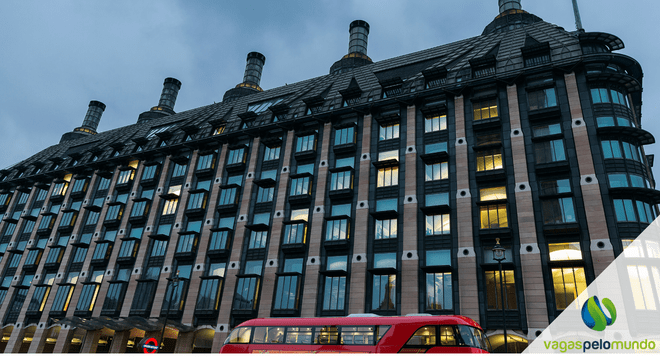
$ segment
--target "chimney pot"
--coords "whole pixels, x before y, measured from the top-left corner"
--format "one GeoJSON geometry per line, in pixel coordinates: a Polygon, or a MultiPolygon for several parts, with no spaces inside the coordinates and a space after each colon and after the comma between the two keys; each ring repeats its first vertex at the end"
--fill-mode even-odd
{"type": "Polygon", "coordinates": [[[82,126],[84,128],[91,130],[95,133],[96,131],[102,115],[106,107],[104,103],[98,101],[92,100],[89,104],[88,110],[83,121],[82,126]]]}
{"type": "Polygon", "coordinates": [[[370,29],[369,25],[366,21],[360,20],[355,20],[350,24],[349,29],[350,36],[349,41],[349,49],[348,53],[358,53],[362,54],[367,55],[367,48],[369,29],[370,29]]]}
{"type": "Polygon", "coordinates": [[[509,10],[522,10],[521,1],[522,0],[498,0],[500,13],[502,13],[509,10]]]}
{"type": "Polygon", "coordinates": [[[163,88],[159,102],[159,107],[163,107],[173,111],[175,104],[178,93],[181,87],[181,82],[174,78],[169,77],[164,80],[163,88]]]}
{"type": "Polygon", "coordinates": [[[243,83],[248,84],[255,85],[259,87],[263,68],[266,59],[264,55],[258,52],[250,52],[247,56],[246,62],[247,60],[244,76],[243,83]]]}

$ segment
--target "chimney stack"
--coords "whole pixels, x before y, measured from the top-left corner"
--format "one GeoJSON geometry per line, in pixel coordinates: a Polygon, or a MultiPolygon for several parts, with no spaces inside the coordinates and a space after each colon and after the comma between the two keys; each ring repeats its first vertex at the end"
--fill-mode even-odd
{"type": "Polygon", "coordinates": [[[502,13],[509,10],[522,10],[521,1],[522,0],[498,0],[500,13],[502,13]]]}
{"type": "Polygon", "coordinates": [[[167,108],[173,110],[176,100],[179,91],[181,87],[181,82],[174,78],[169,77],[164,80],[163,88],[159,102],[158,107],[162,107],[167,108]]]}
{"type": "Polygon", "coordinates": [[[139,115],[137,123],[139,124],[158,118],[175,114],[174,108],[177,96],[182,84],[180,81],[174,78],[169,77],[164,80],[163,87],[158,105],[153,107],[148,111],[144,112],[139,115]]]}
{"type": "Polygon", "coordinates": [[[250,52],[247,56],[243,82],[237,85],[233,88],[226,91],[223,97],[223,101],[231,100],[255,93],[256,92],[262,92],[263,90],[260,86],[260,81],[264,64],[266,59],[264,55],[258,52],[250,52]]]}
{"type": "Polygon", "coordinates": [[[369,25],[366,21],[360,20],[355,20],[350,24],[349,29],[350,36],[349,39],[349,54],[354,53],[358,53],[362,54],[367,55],[367,48],[369,29],[369,25]]]}
{"type": "Polygon", "coordinates": [[[363,20],[354,20],[349,26],[349,49],[347,54],[333,64],[330,69],[330,74],[339,74],[367,64],[372,64],[373,62],[367,55],[367,50],[368,36],[370,28],[369,24],[363,20]]]}
{"type": "Polygon", "coordinates": [[[106,107],[106,105],[98,101],[93,100],[89,102],[88,110],[83,121],[82,126],[76,128],[72,131],[62,135],[60,142],[69,141],[91,135],[96,135],[98,131],[96,131],[102,115],[106,107]]]}

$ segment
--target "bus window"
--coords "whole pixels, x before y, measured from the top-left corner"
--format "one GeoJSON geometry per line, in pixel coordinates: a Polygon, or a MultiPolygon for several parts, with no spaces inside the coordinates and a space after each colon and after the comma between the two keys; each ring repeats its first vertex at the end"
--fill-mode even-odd
{"type": "Polygon", "coordinates": [[[254,337],[252,343],[266,343],[271,344],[284,342],[284,327],[255,327],[254,332],[254,337]]]}
{"type": "Polygon", "coordinates": [[[435,326],[426,326],[417,330],[405,345],[422,346],[432,346],[436,344],[436,330],[435,326]]]}
{"type": "Polygon", "coordinates": [[[341,344],[348,345],[374,345],[374,326],[364,327],[357,327],[341,326],[341,344]]]}
{"type": "Polygon", "coordinates": [[[473,333],[471,327],[464,325],[458,325],[459,333],[460,333],[460,337],[462,340],[463,345],[470,346],[468,347],[480,348],[480,345],[478,341],[475,341],[473,333]]]}
{"type": "Polygon", "coordinates": [[[339,336],[339,334],[337,326],[326,326],[322,327],[315,327],[315,339],[314,344],[320,344],[324,345],[329,344],[337,344],[339,336]]]}
{"type": "Polygon", "coordinates": [[[228,337],[225,343],[236,344],[248,344],[250,340],[251,331],[251,327],[240,327],[233,330],[228,337]]]}
{"type": "Polygon", "coordinates": [[[376,342],[377,344],[380,340],[391,327],[390,325],[380,325],[382,326],[377,326],[377,335],[376,342]]]}
{"type": "Polygon", "coordinates": [[[312,344],[312,327],[287,327],[286,344],[312,344]]]}
{"type": "Polygon", "coordinates": [[[440,326],[440,344],[444,346],[456,346],[456,338],[455,338],[453,326],[440,326]]]}
{"type": "Polygon", "coordinates": [[[490,344],[488,340],[482,330],[475,328],[471,327],[475,340],[475,342],[479,343],[481,349],[491,352],[491,349],[490,344]]]}

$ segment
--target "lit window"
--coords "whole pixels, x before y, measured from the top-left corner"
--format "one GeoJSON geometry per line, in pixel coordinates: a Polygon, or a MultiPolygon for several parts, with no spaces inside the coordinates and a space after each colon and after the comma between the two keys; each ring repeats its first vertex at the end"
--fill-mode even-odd
{"type": "Polygon", "coordinates": [[[425,118],[425,131],[426,133],[444,130],[448,129],[447,128],[447,119],[446,115],[436,115],[430,116],[425,118]]]}
{"type": "Polygon", "coordinates": [[[177,207],[178,203],[178,198],[173,198],[175,199],[168,199],[164,201],[163,209],[162,211],[162,215],[168,215],[175,214],[176,212],[177,207]]]}
{"type": "Polygon", "coordinates": [[[513,310],[517,309],[516,293],[514,271],[512,270],[502,270],[503,280],[500,276],[500,272],[496,270],[494,271],[485,271],[485,278],[487,297],[487,306],[488,310],[501,310],[503,307],[507,310],[513,310]],[[504,300],[505,306],[503,306],[502,299],[502,288],[504,288],[504,300]]]}
{"type": "Polygon", "coordinates": [[[218,135],[223,134],[225,130],[225,126],[223,125],[214,128],[212,133],[213,137],[214,135],[218,135]]]}
{"type": "Polygon", "coordinates": [[[378,161],[396,160],[397,162],[399,159],[399,151],[397,150],[390,150],[392,151],[388,151],[380,152],[378,155],[378,161]]]}
{"type": "MultiPolygon", "coordinates": [[[[566,309],[587,287],[584,269],[582,266],[561,266],[561,262],[570,261],[582,261],[582,254],[580,244],[576,242],[571,243],[558,243],[548,244],[550,260],[553,264],[552,272],[556,306],[558,310],[566,309]]],[[[574,304],[578,308],[579,304],[574,304]]]]}
{"type": "Polygon", "coordinates": [[[502,154],[501,149],[492,149],[490,150],[480,151],[476,153],[477,159],[477,171],[486,171],[498,169],[503,169],[502,154]]]}
{"type": "Polygon", "coordinates": [[[398,165],[397,167],[379,168],[377,176],[377,187],[381,187],[394,186],[398,185],[398,174],[399,176],[398,165]]]}
{"type": "Polygon", "coordinates": [[[498,114],[497,99],[492,99],[490,100],[478,101],[473,103],[473,107],[474,119],[472,120],[482,120],[496,117],[500,116],[498,114]]]}

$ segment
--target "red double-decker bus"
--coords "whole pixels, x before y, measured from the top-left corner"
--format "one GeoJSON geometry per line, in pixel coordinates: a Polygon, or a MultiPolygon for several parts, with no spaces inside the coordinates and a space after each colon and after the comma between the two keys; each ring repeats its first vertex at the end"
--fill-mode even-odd
{"type": "Polygon", "coordinates": [[[242,323],[231,332],[219,352],[224,353],[402,353],[490,353],[490,345],[481,327],[472,319],[462,316],[403,316],[395,317],[363,316],[316,318],[269,318],[253,319],[242,323]]]}

